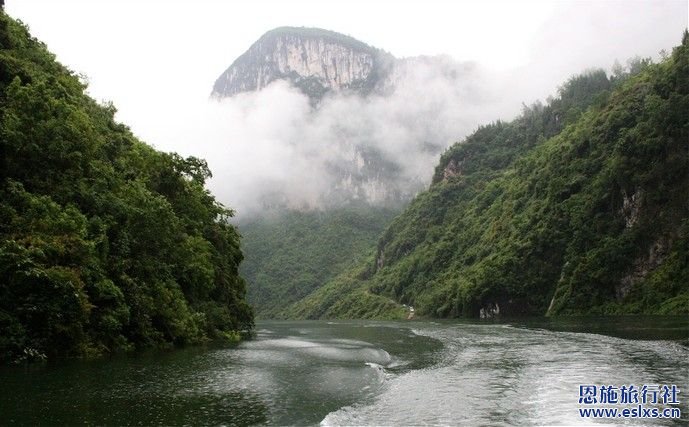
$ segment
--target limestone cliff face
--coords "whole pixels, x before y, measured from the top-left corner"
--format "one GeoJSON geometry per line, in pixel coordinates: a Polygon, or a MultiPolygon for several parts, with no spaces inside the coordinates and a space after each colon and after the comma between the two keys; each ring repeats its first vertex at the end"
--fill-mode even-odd
{"type": "Polygon", "coordinates": [[[284,79],[289,81],[312,98],[320,98],[328,91],[355,90],[362,93],[368,93],[373,88],[392,57],[385,53],[348,36],[325,30],[310,28],[281,27],[266,33],[242,55],[216,80],[212,94],[216,97],[227,97],[243,92],[259,90],[275,80],[284,79]]]}
{"type": "MultiPolygon", "coordinates": [[[[421,124],[420,113],[432,119],[433,98],[440,92],[451,87],[460,90],[470,83],[473,71],[472,64],[458,62],[447,56],[424,56],[398,58],[346,35],[315,28],[281,27],[268,32],[261,37],[224,72],[216,79],[211,95],[217,99],[230,97],[245,92],[257,92],[277,80],[284,80],[300,90],[310,98],[315,116],[328,102],[321,102],[326,94],[359,95],[379,104],[389,101],[384,107],[389,109],[396,123],[390,123],[390,128],[404,121],[402,117],[410,111],[414,112],[400,130],[401,139],[414,137],[415,141],[406,141],[407,149],[413,150],[416,163],[426,162],[430,168],[447,141],[447,136],[439,134],[435,128],[421,124]],[[428,109],[420,108],[413,102],[423,97],[428,109]]],[[[319,159],[327,176],[328,187],[320,195],[325,205],[365,202],[378,205],[398,204],[409,200],[427,185],[426,179],[417,166],[406,160],[395,150],[387,150],[384,145],[399,142],[393,137],[384,143],[378,140],[394,133],[392,129],[381,129],[389,124],[374,121],[355,126],[333,126],[327,142],[329,147],[326,160],[319,159]]],[[[287,205],[292,207],[291,201],[271,192],[264,205],[287,205]]],[[[335,119],[346,122],[349,118],[336,112],[335,119]]],[[[457,173],[461,173],[462,164],[457,164],[457,173]]],[[[353,103],[360,100],[358,96],[352,96],[353,103]]],[[[296,146],[303,141],[293,141],[296,146]]]]}

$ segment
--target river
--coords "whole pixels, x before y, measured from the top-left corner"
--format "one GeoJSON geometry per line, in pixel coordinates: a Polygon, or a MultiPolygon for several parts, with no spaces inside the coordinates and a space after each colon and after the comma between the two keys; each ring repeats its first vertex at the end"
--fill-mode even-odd
{"type": "Polygon", "coordinates": [[[559,320],[535,319],[495,322],[432,322],[320,321],[258,322],[255,338],[231,348],[212,346],[118,356],[103,360],[65,362],[52,365],[5,368],[1,369],[0,425],[257,425],[556,425],[591,424],[597,420],[579,417],[580,385],[677,385],[682,419],[602,420],[644,425],[686,425],[689,417],[689,323],[685,318],[577,318],[559,320]]]}

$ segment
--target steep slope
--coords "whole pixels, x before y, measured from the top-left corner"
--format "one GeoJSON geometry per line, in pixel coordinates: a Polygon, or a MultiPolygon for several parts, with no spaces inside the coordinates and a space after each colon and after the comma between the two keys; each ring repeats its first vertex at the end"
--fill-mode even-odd
{"type": "Polygon", "coordinates": [[[252,310],[245,301],[245,284],[238,274],[238,266],[242,258],[237,231],[227,220],[233,213],[219,204],[203,186],[210,174],[205,161],[159,152],[137,140],[127,128],[114,120],[114,107],[100,105],[84,94],[85,86],[18,23],[0,11],[0,362],[75,356],[82,357],[140,347],[201,342],[216,337],[236,338],[239,331],[253,327],[252,310]]]}
{"type": "Polygon", "coordinates": [[[243,240],[246,259],[240,270],[241,274],[251,285],[248,291],[248,299],[256,309],[257,316],[267,318],[284,317],[282,311],[289,305],[301,299],[339,274],[352,268],[361,263],[375,246],[376,239],[399,210],[359,205],[324,211],[305,212],[293,211],[284,212],[272,217],[264,217],[239,224],[239,232],[249,237],[243,240]]]}
{"type": "Polygon", "coordinates": [[[280,27],[266,33],[238,58],[230,66],[215,82],[212,95],[216,97],[227,97],[243,92],[256,91],[279,79],[287,80],[314,99],[320,98],[328,91],[352,90],[365,93],[371,90],[386,70],[392,60],[391,56],[351,37],[331,31],[315,28],[280,27]]]}
{"type": "Polygon", "coordinates": [[[341,276],[290,309],[292,315],[302,317],[341,317],[356,311],[365,315],[377,309],[367,301],[359,302],[349,296],[368,292],[415,306],[420,314],[443,317],[470,316],[600,313],[689,313],[689,35],[685,33],[682,44],[661,64],[638,63],[639,75],[606,77],[603,72],[591,72],[570,80],[548,105],[528,108],[514,122],[486,125],[443,155],[430,190],[418,196],[404,213],[395,219],[379,240],[377,254],[355,274],[341,276]],[[331,297],[344,288],[350,291],[338,298],[331,297]]]}
{"type": "MultiPolygon", "coordinates": [[[[481,98],[475,64],[457,62],[446,56],[431,56],[397,59],[348,36],[317,28],[280,27],[264,34],[217,79],[212,93],[214,98],[226,98],[226,105],[252,113],[279,114],[284,120],[272,120],[262,127],[271,130],[278,126],[276,133],[265,137],[267,142],[274,143],[271,153],[283,152],[280,161],[294,164],[294,168],[268,184],[268,180],[252,179],[247,186],[256,188],[251,198],[252,208],[273,209],[336,208],[364,203],[380,206],[405,204],[428,185],[432,168],[454,130],[463,120],[442,120],[448,102],[469,104],[481,98]],[[292,105],[290,111],[271,112],[265,105],[292,105]],[[295,86],[311,98],[311,104],[298,92],[287,86],[295,86]],[[267,85],[277,80],[288,82],[264,90],[267,85]],[[428,93],[447,93],[447,97],[434,97],[428,93]],[[305,177],[299,171],[303,168],[313,170],[305,177]],[[398,154],[400,148],[408,152],[407,156],[398,154]],[[321,99],[326,92],[331,94],[325,99],[321,99]],[[241,98],[233,96],[245,92],[241,98]]],[[[263,138],[260,132],[250,138],[263,138]]],[[[280,164],[274,170],[283,171],[280,164]]]]}
{"type": "Polygon", "coordinates": [[[241,55],[216,79],[211,94],[213,98],[226,98],[242,93],[259,91],[278,79],[288,82],[310,98],[313,104],[317,104],[327,93],[365,96],[373,94],[380,95],[389,95],[403,82],[432,75],[455,81],[460,85],[462,80],[473,73],[476,64],[456,62],[446,55],[397,58],[381,49],[370,46],[363,42],[349,36],[320,28],[294,27],[279,27],[265,33],[241,55]]]}
{"type": "Polygon", "coordinates": [[[259,105],[286,103],[283,99],[298,100],[305,111],[278,132],[274,152],[285,152],[275,170],[292,169],[272,182],[258,180],[250,186],[254,212],[250,221],[244,218],[239,223],[247,258],[242,270],[249,282],[249,297],[261,317],[281,316],[284,308],[346,270],[374,247],[376,237],[383,231],[385,223],[429,183],[432,167],[448,141],[449,130],[434,125],[447,102],[426,94],[443,92],[447,85],[453,100],[475,96],[475,68],[470,64],[459,63],[448,57],[417,57],[398,60],[380,50],[347,36],[322,29],[283,27],[267,32],[230,66],[216,82],[213,91],[214,98],[235,98],[223,100],[230,106],[259,105]],[[267,85],[276,80],[284,80],[310,97],[310,104],[299,92],[280,84],[264,90],[267,85]],[[408,99],[419,101],[409,106],[408,99]]]}

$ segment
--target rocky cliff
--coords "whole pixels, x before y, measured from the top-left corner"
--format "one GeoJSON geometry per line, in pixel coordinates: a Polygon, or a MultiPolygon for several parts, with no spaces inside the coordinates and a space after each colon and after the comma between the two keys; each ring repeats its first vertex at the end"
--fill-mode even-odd
{"type": "MultiPolygon", "coordinates": [[[[361,260],[374,248],[375,238],[408,201],[428,185],[431,170],[442,150],[457,133],[455,126],[457,115],[445,114],[447,104],[461,105],[471,94],[476,77],[470,65],[459,63],[448,57],[423,56],[401,59],[347,36],[319,29],[282,27],[271,31],[262,36],[217,79],[211,95],[216,99],[228,98],[241,93],[253,92],[227,101],[226,105],[254,105],[259,109],[279,101],[297,99],[302,106],[304,98],[294,91],[259,91],[276,80],[284,80],[310,97],[311,107],[300,114],[289,116],[287,131],[281,132],[280,117],[276,117],[275,145],[285,152],[284,163],[293,169],[272,185],[259,185],[252,195],[259,206],[257,214],[240,222],[246,256],[241,274],[250,281],[249,296],[260,317],[281,317],[287,305],[296,302],[347,270],[355,260],[361,260]]],[[[390,307],[391,300],[366,293],[359,295],[364,301],[376,301],[382,307],[390,307]]]]}
{"type": "Polygon", "coordinates": [[[343,34],[316,28],[279,27],[264,34],[217,79],[211,95],[218,100],[246,92],[257,92],[276,80],[285,80],[308,95],[314,108],[308,122],[319,123],[319,128],[302,125],[298,141],[283,141],[297,146],[314,168],[320,168],[326,176],[322,181],[327,183],[314,200],[295,200],[291,192],[277,189],[258,196],[262,207],[287,206],[297,209],[301,206],[322,205],[330,206],[364,202],[376,205],[398,205],[409,200],[429,183],[425,170],[429,170],[453,134],[439,130],[435,123],[438,108],[445,100],[436,93],[455,91],[453,100],[459,102],[464,94],[461,89],[472,84],[473,64],[460,63],[447,56],[423,56],[397,59],[390,54],[343,34]],[[405,161],[390,144],[405,148],[413,162],[405,161]],[[336,98],[337,94],[371,95],[365,102],[358,96],[336,98]],[[324,138],[330,150],[312,150],[308,146],[320,147],[324,138]],[[333,95],[331,104],[320,102],[326,93],[333,95]],[[411,98],[416,101],[412,107],[405,107],[411,98]],[[311,151],[318,151],[320,155],[313,157],[311,151]],[[382,118],[381,112],[386,112],[389,118],[382,118]],[[424,91],[431,85],[435,91],[424,91]],[[444,87],[438,89],[439,80],[444,87]]]}
{"type": "Polygon", "coordinates": [[[355,39],[335,32],[313,28],[282,27],[267,32],[230,66],[215,82],[212,95],[216,97],[227,97],[243,92],[259,90],[275,80],[286,79],[314,99],[320,98],[328,91],[356,90],[361,93],[366,93],[373,89],[380,77],[385,74],[393,60],[392,56],[355,39]]]}
{"type": "Polygon", "coordinates": [[[340,275],[285,311],[288,316],[308,318],[385,317],[394,311],[381,312],[384,298],[415,307],[417,314],[428,316],[489,318],[497,316],[607,314],[689,315],[689,185],[687,148],[689,121],[689,32],[685,32],[682,42],[663,62],[628,68],[628,72],[609,76],[602,70],[592,70],[568,80],[548,103],[525,107],[521,115],[511,122],[498,121],[484,126],[443,153],[429,189],[417,195],[407,208],[391,222],[378,240],[376,254],[352,273],[340,275]]]}

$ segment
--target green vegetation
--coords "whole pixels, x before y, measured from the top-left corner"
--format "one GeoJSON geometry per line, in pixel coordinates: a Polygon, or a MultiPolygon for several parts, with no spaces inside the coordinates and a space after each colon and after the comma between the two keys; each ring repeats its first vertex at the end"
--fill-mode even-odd
{"type": "Polygon", "coordinates": [[[268,318],[291,317],[283,311],[288,305],[301,299],[338,275],[360,264],[375,246],[376,239],[398,210],[361,205],[311,212],[283,211],[239,225],[246,259],[240,270],[249,283],[249,301],[254,304],[259,317],[268,318]]]}
{"type": "Polygon", "coordinates": [[[442,157],[429,190],[419,195],[389,226],[378,242],[378,250],[358,273],[339,277],[292,308],[291,312],[301,317],[366,317],[371,309],[369,293],[415,306],[418,314],[439,317],[476,316],[499,305],[501,315],[543,315],[644,313],[649,314],[689,314],[689,36],[686,32],[681,46],[659,64],[636,60],[625,74],[619,70],[610,78],[602,71],[591,71],[573,78],[562,87],[557,98],[526,108],[512,123],[498,122],[482,127],[464,141],[451,147],[442,157]],[[346,289],[346,300],[339,296],[346,289]]]}
{"type": "Polygon", "coordinates": [[[375,54],[377,49],[363,42],[345,34],[319,28],[307,27],[291,27],[285,26],[273,29],[265,33],[259,40],[259,42],[264,41],[278,37],[289,36],[300,38],[322,39],[329,43],[338,44],[351,49],[375,54]]]}
{"type": "Polygon", "coordinates": [[[125,126],[114,121],[114,107],[99,105],[83,93],[85,86],[18,23],[0,11],[0,362],[59,357],[82,357],[146,346],[195,343],[217,337],[236,338],[237,332],[252,328],[252,309],[244,302],[245,286],[237,271],[242,258],[236,229],[226,221],[233,213],[220,205],[203,186],[210,174],[205,161],[158,152],[137,140],[125,126]]]}
{"type": "Polygon", "coordinates": [[[361,267],[339,275],[301,300],[297,301],[285,310],[283,316],[290,319],[297,318],[311,319],[328,318],[363,319],[397,320],[406,318],[408,310],[389,298],[370,292],[366,286],[362,286],[361,282],[365,277],[366,269],[361,267]]]}

